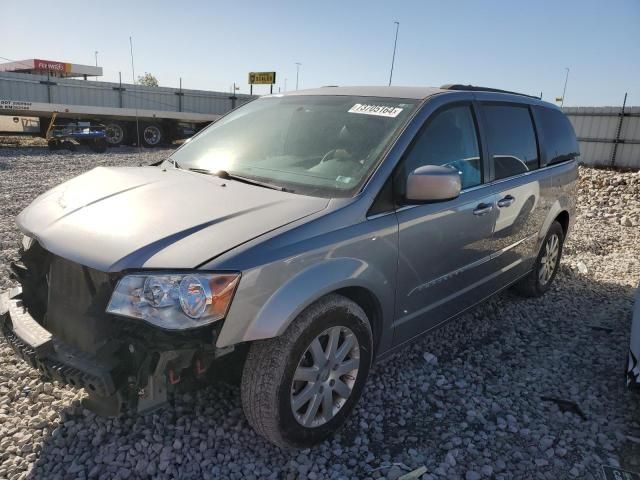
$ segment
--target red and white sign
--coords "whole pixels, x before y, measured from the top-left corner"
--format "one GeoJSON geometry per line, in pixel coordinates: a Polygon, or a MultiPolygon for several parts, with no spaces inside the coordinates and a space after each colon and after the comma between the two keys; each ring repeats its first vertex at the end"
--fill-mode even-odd
{"type": "Polygon", "coordinates": [[[34,59],[34,70],[43,70],[57,72],[66,72],[70,71],[70,64],[65,63],[61,62],[51,61],[38,59],[34,59]]]}

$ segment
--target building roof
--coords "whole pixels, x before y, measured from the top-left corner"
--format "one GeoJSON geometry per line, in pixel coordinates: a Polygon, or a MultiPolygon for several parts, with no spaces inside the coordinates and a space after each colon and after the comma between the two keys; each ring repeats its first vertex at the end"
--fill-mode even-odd
{"type": "Polygon", "coordinates": [[[102,67],[87,65],[73,64],[66,62],[38,59],[25,59],[27,60],[16,61],[0,64],[0,71],[28,73],[41,74],[50,74],[60,77],[74,77],[97,76],[102,76],[103,72],[102,67]]]}

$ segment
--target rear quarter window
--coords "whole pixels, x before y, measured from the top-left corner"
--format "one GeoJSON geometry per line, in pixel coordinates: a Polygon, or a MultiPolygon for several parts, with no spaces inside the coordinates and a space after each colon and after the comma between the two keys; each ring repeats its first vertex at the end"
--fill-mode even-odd
{"type": "Polygon", "coordinates": [[[536,121],[543,134],[544,142],[543,146],[544,156],[546,160],[545,164],[550,165],[564,161],[573,159],[579,156],[579,145],[573,127],[567,117],[560,111],[555,109],[543,107],[535,107],[536,121]]]}

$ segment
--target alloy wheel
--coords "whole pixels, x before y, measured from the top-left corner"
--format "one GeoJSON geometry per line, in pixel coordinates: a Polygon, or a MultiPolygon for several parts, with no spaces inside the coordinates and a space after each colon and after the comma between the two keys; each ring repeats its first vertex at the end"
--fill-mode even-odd
{"type": "Polygon", "coordinates": [[[313,340],[305,351],[294,373],[291,388],[290,401],[293,414],[296,419],[302,426],[310,428],[321,426],[330,421],[340,410],[350,396],[357,377],[360,363],[360,347],[356,336],[349,328],[342,326],[335,326],[324,331],[313,340]]]}
{"type": "Polygon", "coordinates": [[[558,235],[554,233],[555,234],[550,235],[545,244],[545,250],[540,262],[538,277],[540,284],[544,286],[549,282],[557,266],[559,251],[559,240],[558,235]]]}

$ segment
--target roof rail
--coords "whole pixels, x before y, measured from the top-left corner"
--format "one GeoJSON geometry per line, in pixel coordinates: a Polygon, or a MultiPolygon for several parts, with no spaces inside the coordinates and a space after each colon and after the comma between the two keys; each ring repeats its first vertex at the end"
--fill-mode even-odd
{"type": "Polygon", "coordinates": [[[517,95],[536,99],[540,99],[540,97],[530,95],[517,92],[493,88],[477,86],[472,85],[452,84],[446,84],[439,87],[444,90],[469,91],[479,91],[486,92],[503,93],[517,95]]]}

